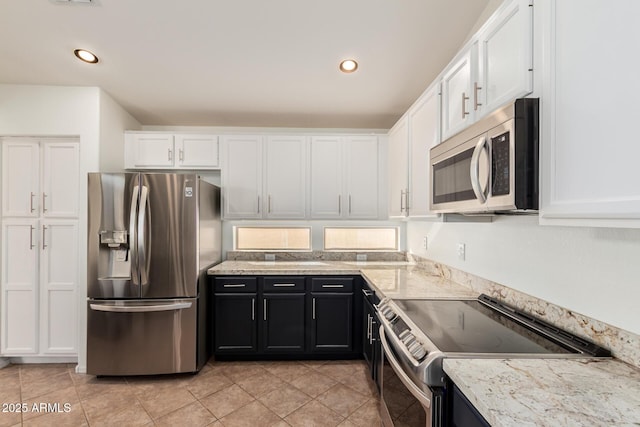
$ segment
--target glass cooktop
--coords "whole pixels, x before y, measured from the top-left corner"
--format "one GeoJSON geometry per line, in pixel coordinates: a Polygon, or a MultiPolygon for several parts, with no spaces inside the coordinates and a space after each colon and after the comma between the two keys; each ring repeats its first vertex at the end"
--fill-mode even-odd
{"type": "Polygon", "coordinates": [[[525,327],[508,317],[476,300],[393,300],[397,305],[435,345],[440,350],[444,352],[485,353],[541,354],[569,354],[578,352],[568,349],[525,327]]]}

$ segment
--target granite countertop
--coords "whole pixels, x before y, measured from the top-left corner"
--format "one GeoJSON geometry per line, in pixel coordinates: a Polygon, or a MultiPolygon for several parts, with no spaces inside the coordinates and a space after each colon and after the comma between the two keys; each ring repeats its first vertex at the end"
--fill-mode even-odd
{"type": "Polygon", "coordinates": [[[444,370],[470,401],[492,426],[628,426],[640,424],[640,369],[614,359],[446,359],[443,363],[444,370]]]}
{"type": "Polygon", "coordinates": [[[409,262],[393,261],[368,261],[364,262],[352,261],[225,261],[207,270],[209,275],[318,275],[345,274],[362,275],[367,282],[383,297],[398,298],[476,298],[478,293],[466,287],[444,278],[433,275],[409,262]]]}

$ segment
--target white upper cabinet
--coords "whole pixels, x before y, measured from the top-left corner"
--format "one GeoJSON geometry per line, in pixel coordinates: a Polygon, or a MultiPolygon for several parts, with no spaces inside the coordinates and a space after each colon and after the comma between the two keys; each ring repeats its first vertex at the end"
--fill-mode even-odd
{"type": "Polygon", "coordinates": [[[341,218],[343,207],[343,145],[342,138],[338,136],[319,136],[311,138],[310,147],[310,156],[311,160],[309,173],[311,190],[310,205],[311,217],[316,218],[341,218]]]}
{"type": "Polygon", "coordinates": [[[304,219],[306,215],[306,202],[308,151],[306,137],[300,136],[269,136],[266,141],[265,152],[265,166],[264,201],[266,205],[263,210],[265,218],[280,219],[304,219]]]}
{"type": "Polygon", "coordinates": [[[439,122],[440,100],[439,85],[434,85],[424,93],[408,112],[410,135],[409,139],[410,161],[410,171],[407,209],[409,217],[438,217],[429,211],[430,192],[429,177],[430,166],[429,150],[440,142],[439,122]]]}
{"type": "Polygon", "coordinates": [[[311,138],[311,151],[310,184],[311,189],[310,216],[314,219],[378,219],[379,187],[379,142],[377,136],[362,135],[364,136],[320,136],[311,138]]]}
{"type": "Polygon", "coordinates": [[[474,121],[475,117],[475,98],[472,93],[476,76],[476,69],[475,65],[477,54],[477,45],[473,44],[464,51],[460,53],[455,61],[447,67],[442,78],[442,128],[443,140],[462,130],[474,121]]]}
{"type": "Polygon", "coordinates": [[[210,169],[219,167],[219,145],[218,136],[214,135],[200,135],[178,134],[174,136],[175,149],[177,152],[177,158],[174,165],[178,168],[189,169],[210,169]]]}
{"type": "Polygon", "coordinates": [[[38,142],[30,142],[5,140],[2,145],[2,183],[3,187],[2,196],[2,216],[21,217],[40,217],[40,209],[39,205],[40,197],[40,146],[38,142]]]}
{"type": "Polygon", "coordinates": [[[432,217],[437,217],[437,214],[431,214],[429,210],[429,151],[432,147],[440,142],[440,88],[439,84],[433,84],[419,98],[389,132],[388,160],[389,178],[388,210],[390,218],[407,217],[417,218],[432,217]]]}
{"type": "Polygon", "coordinates": [[[407,213],[407,207],[408,179],[409,175],[408,168],[408,155],[409,133],[408,114],[405,114],[394,126],[389,132],[388,137],[388,149],[387,153],[388,169],[388,216],[391,218],[406,217],[407,213]]]}
{"type": "Polygon", "coordinates": [[[3,141],[2,171],[3,217],[49,217],[72,218],[77,217],[78,213],[79,171],[79,146],[77,142],[55,141],[24,141],[8,139],[3,141]]]}
{"type": "Polygon", "coordinates": [[[197,170],[216,169],[220,168],[219,155],[219,143],[218,136],[214,135],[182,134],[174,134],[158,132],[148,133],[125,132],[125,169],[182,169],[197,170]]]}
{"type": "Polygon", "coordinates": [[[379,172],[378,161],[378,138],[374,136],[350,136],[345,138],[345,169],[344,196],[347,204],[343,209],[345,218],[362,219],[374,219],[378,217],[378,196],[379,192],[378,183],[379,172]]]}
{"type": "Polygon", "coordinates": [[[545,64],[541,105],[541,192],[540,223],[562,225],[640,228],[640,147],[637,136],[639,110],[636,94],[640,93],[640,81],[637,70],[640,63],[635,53],[640,45],[640,29],[636,23],[640,13],[640,1],[628,0],[613,3],[593,0],[564,0],[560,1],[536,1],[536,40],[542,43],[541,49],[537,50],[535,64],[545,64]]]}
{"type": "Polygon", "coordinates": [[[78,216],[79,190],[79,172],[80,168],[79,145],[73,142],[49,142],[42,145],[43,154],[42,171],[43,169],[41,208],[44,217],[72,218],[78,216]]]}
{"type": "Polygon", "coordinates": [[[495,110],[513,99],[521,97],[531,93],[533,81],[532,22],[532,8],[530,0],[514,0],[496,14],[478,36],[479,59],[478,66],[478,78],[474,85],[473,97],[478,117],[495,110]]]}
{"type": "Polygon", "coordinates": [[[262,218],[263,211],[262,206],[262,146],[263,137],[258,135],[240,136],[223,136],[224,165],[222,171],[222,186],[223,214],[225,219],[255,219],[262,218]]]}
{"type": "Polygon", "coordinates": [[[441,125],[442,141],[461,131],[480,118],[507,103],[531,93],[533,89],[533,56],[532,43],[533,37],[532,0],[511,0],[504,3],[446,68],[441,75],[442,93],[442,116],[441,125]]]}

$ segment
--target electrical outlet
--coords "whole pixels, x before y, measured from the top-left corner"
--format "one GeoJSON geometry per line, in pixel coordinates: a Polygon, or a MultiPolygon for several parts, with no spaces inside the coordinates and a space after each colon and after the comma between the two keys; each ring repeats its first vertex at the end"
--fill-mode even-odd
{"type": "Polygon", "coordinates": [[[367,254],[356,254],[356,261],[359,262],[366,262],[367,260],[367,254]]]}
{"type": "Polygon", "coordinates": [[[422,242],[422,248],[426,250],[428,246],[428,240],[427,236],[424,236],[422,242]]]}
{"type": "Polygon", "coordinates": [[[458,243],[457,248],[458,259],[464,261],[465,259],[466,245],[463,243],[458,243]]]}
{"type": "Polygon", "coordinates": [[[264,257],[265,257],[265,261],[275,261],[275,254],[265,254],[264,257]]]}

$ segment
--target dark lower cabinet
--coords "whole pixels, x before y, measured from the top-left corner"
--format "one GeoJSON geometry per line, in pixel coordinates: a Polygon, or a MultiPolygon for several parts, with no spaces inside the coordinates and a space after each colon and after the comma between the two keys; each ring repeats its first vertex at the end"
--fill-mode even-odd
{"type": "Polygon", "coordinates": [[[214,351],[217,353],[229,353],[236,354],[251,353],[257,351],[256,293],[220,293],[215,295],[214,302],[214,351]]]}
{"type": "Polygon", "coordinates": [[[332,358],[353,358],[362,356],[362,299],[353,296],[360,291],[360,278],[328,276],[320,277],[290,276],[263,276],[257,277],[239,276],[223,277],[213,277],[213,335],[214,353],[218,356],[256,358],[269,356],[287,358],[293,357],[312,358],[322,355],[332,358]]]}
{"type": "Polygon", "coordinates": [[[291,294],[283,293],[264,293],[262,299],[263,308],[262,348],[265,353],[282,353],[286,354],[297,353],[301,353],[305,351],[305,293],[295,293],[291,294]]]}
{"type": "Polygon", "coordinates": [[[313,351],[324,352],[350,352],[353,348],[353,293],[312,292],[310,331],[310,347],[313,351]]]}
{"type": "Polygon", "coordinates": [[[490,425],[466,397],[454,383],[448,380],[448,389],[447,416],[446,425],[453,427],[490,427],[490,425]]]}

